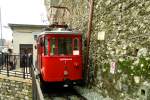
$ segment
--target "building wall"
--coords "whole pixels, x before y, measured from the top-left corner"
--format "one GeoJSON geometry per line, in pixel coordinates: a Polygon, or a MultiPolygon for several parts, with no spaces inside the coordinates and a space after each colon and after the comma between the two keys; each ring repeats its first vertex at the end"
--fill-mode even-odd
{"type": "Polygon", "coordinates": [[[20,44],[33,44],[34,40],[33,39],[33,34],[31,33],[13,33],[13,51],[14,53],[19,54],[20,53],[19,48],[20,50],[19,45],[20,44]]]}
{"type": "MultiPolygon", "coordinates": [[[[36,58],[36,51],[35,47],[36,43],[36,40],[34,40],[34,35],[40,34],[41,33],[43,28],[41,28],[45,26],[43,26],[38,28],[34,27],[30,26],[32,27],[27,26],[26,28],[25,26],[23,27],[17,26],[19,27],[15,27],[11,28],[13,29],[13,53],[16,54],[20,55],[20,49],[19,45],[22,44],[33,44],[33,64],[35,64],[36,58]]],[[[18,62],[18,65],[21,65],[19,63],[21,62],[18,62]]]]}
{"type": "Polygon", "coordinates": [[[4,46],[6,42],[6,40],[4,39],[0,39],[0,46],[4,46]]]}

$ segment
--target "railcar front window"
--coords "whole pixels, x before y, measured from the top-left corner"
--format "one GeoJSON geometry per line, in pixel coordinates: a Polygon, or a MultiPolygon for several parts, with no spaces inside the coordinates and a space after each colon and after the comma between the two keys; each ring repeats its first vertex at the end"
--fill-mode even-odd
{"type": "Polygon", "coordinates": [[[74,39],[74,44],[73,55],[79,55],[79,39],[77,38],[74,39]]]}
{"type": "Polygon", "coordinates": [[[44,44],[44,55],[48,55],[48,39],[45,39],[44,44]]]}
{"type": "Polygon", "coordinates": [[[55,55],[56,53],[56,49],[55,51],[56,47],[56,40],[57,39],[53,38],[51,39],[50,40],[50,44],[51,50],[50,51],[50,55],[55,55]]]}
{"type": "Polygon", "coordinates": [[[61,55],[72,55],[72,39],[70,38],[58,38],[58,54],[61,55]]]}
{"type": "Polygon", "coordinates": [[[79,50],[79,42],[78,38],[75,38],[74,41],[74,50],[79,50]]]}

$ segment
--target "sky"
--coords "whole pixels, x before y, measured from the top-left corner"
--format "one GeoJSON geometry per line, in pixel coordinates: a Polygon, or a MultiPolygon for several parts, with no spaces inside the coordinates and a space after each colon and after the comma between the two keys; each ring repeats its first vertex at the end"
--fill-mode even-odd
{"type": "MultiPolygon", "coordinates": [[[[2,37],[8,40],[11,40],[12,38],[12,32],[10,28],[8,27],[8,23],[15,24],[28,24],[43,25],[47,25],[48,23],[46,9],[44,5],[44,0],[0,0],[1,15],[2,27],[2,33],[3,33],[2,37]]],[[[1,35],[0,37],[1,39],[1,35]]]]}

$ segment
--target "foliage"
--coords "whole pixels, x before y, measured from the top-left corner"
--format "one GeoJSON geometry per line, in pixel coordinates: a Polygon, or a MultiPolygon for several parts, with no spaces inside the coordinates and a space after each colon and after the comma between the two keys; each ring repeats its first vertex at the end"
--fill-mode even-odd
{"type": "Polygon", "coordinates": [[[150,79],[150,75],[149,77],[150,73],[150,57],[141,57],[139,58],[139,62],[136,66],[134,63],[136,61],[129,59],[127,59],[123,61],[119,61],[118,64],[118,70],[123,70],[121,72],[125,74],[132,75],[133,76],[137,76],[144,77],[150,79]]]}

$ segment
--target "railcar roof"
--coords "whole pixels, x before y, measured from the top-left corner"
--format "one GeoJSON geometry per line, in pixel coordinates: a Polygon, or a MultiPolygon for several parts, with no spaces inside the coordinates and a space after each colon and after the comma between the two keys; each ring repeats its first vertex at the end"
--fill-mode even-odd
{"type": "Polygon", "coordinates": [[[40,34],[39,35],[52,34],[81,34],[81,32],[76,30],[70,30],[60,29],[56,29],[58,30],[45,31],[44,31],[40,34]]]}

